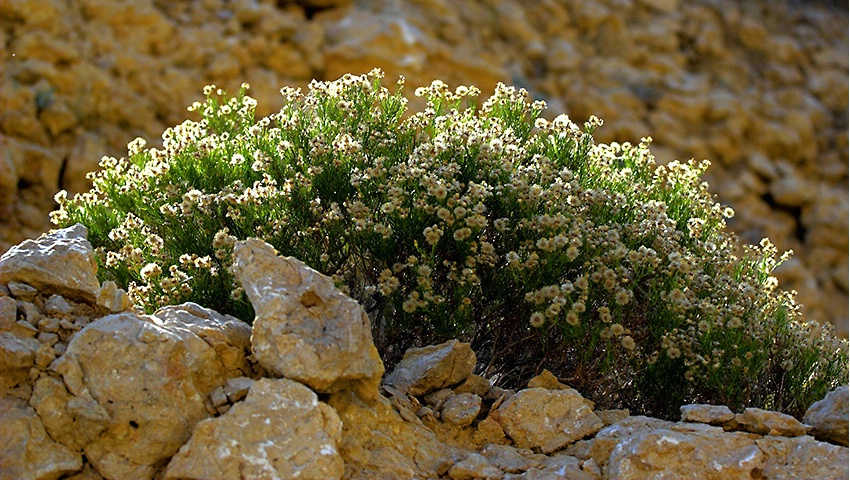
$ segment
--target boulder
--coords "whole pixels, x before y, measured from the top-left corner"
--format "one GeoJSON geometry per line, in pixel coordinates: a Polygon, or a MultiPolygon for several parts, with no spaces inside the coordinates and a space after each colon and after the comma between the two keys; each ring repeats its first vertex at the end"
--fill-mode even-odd
{"type": "Polygon", "coordinates": [[[273,247],[258,239],[249,239],[235,244],[233,269],[236,277],[244,288],[256,312],[253,328],[252,341],[254,355],[259,364],[274,375],[287,377],[303,383],[318,392],[329,393],[353,389],[365,399],[372,401],[378,397],[378,387],[384,368],[372,340],[369,318],[359,304],[336,289],[330,279],[294,258],[278,256],[273,247]]]}
{"type": "Polygon", "coordinates": [[[184,336],[189,342],[196,337],[201,339],[213,349],[223,368],[225,378],[238,377],[244,375],[250,376],[254,371],[247,358],[250,354],[251,348],[251,327],[242,321],[229,315],[224,315],[191,302],[175,306],[169,306],[158,309],[152,316],[162,322],[163,327],[175,333],[188,332],[184,336]]]}
{"type": "Polygon", "coordinates": [[[236,404],[223,416],[202,421],[195,428],[190,439],[169,462],[164,475],[164,479],[216,479],[269,478],[340,479],[345,468],[337,449],[341,434],[342,425],[335,411],[325,403],[319,402],[315,393],[303,385],[288,379],[260,379],[252,385],[245,400],[236,404]]]}
{"type": "Polygon", "coordinates": [[[745,479],[758,478],[765,456],[755,442],[758,437],[752,434],[741,432],[724,432],[723,428],[700,424],[677,424],[669,428],[646,428],[627,436],[623,436],[612,451],[603,468],[604,477],[613,479],[684,478],[707,480],[745,479]]]}
{"type": "Polygon", "coordinates": [[[803,418],[804,423],[812,426],[814,437],[848,447],[848,386],[840,386],[826,395],[823,399],[813,404],[806,412],[803,418]]]}
{"type": "MultiPolygon", "coordinates": [[[[89,416],[95,419],[104,416],[89,402],[90,398],[103,409],[109,420],[107,428],[96,438],[83,446],[87,459],[106,478],[150,478],[189,438],[196,423],[210,416],[207,405],[209,393],[236,373],[225,368],[224,363],[213,347],[190,331],[190,327],[180,328],[175,318],[167,327],[160,319],[124,312],[103,317],[91,323],[75,335],[64,354],[51,365],[51,370],[61,375],[67,389],[75,398],[68,401],[65,411],[71,416],[76,408],[89,408],[89,416]],[[81,403],[82,407],[74,407],[73,402],[81,403]]],[[[81,441],[87,437],[86,429],[77,432],[81,441]]],[[[68,424],[69,419],[57,420],[54,425],[68,424]]],[[[231,340],[231,344],[238,344],[240,340],[231,340]]]]}
{"type": "Polygon", "coordinates": [[[96,276],[97,268],[92,246],[87,239],[87,230],[81,223],[73,226],[47,233],[34,240],[27,240],[9,249],[0,259],[0,284],[8,284],[12,282],[24,283],[45,294],[56,293],[72,299],[95,304],[100,286],[96,276]]]}
{"type": "Polygon", "coordinates": [[[381,395],[373,405],[367,405],[351,391],[332,395],[328,402],[337,412],[343,424],[343,432],[338,448],[345,462],[345,478],[355,478],[363,480],[374,480],[412,478],[436,478],[456,461],[450,448],[438,440],[433,431],[417,421],[405,420],[391,405],[390,401],[381,395]]]}
{"type": "Polygon", "coordinates": [[[442,344],[418,348],[413,348],[406,351],[402,359],[391,373],[385,378],[384,382],[410,395],[419,396],[459,384],[465,380],[471,375],[476,363],[476,357],[469,344],[460,342],[456,340],[451,340],[442,344]]]}
{"type": "Polygon", "coordinates": [[[3,440],[0,450],[0,480],[30,480],[55,479],[82,469],[82,458],[80,452],[54,441],[45,430],[41,420],[34,409],[21,400],[9,397],[0,397],[0,436],[3,440]]]}
{"type": "Polygon", "coordinates": [[[518,447],[535,449],[547,454],[562,448],[575,441],[599,431],[603,426],[602,422],[592,410],[592,403],[584,399],[579,393],[572,389],[560,390],[551,390],[539,388],[532,388],[518,392],[500,405],[491,414],[518,447]]]}
{"type": "Polygon", "coordinates": [[[824,442],[820,442],[809,436],[804,436],[789,438],[768,436],[755,441],[758,446],[765,455],[764,465],[762,469],[763,478],[768,478],[772,480],[793,480],[797,479],[818,480],[829,480],[850,477],[848,466],[848,448],[834,445],[824,442]]]}

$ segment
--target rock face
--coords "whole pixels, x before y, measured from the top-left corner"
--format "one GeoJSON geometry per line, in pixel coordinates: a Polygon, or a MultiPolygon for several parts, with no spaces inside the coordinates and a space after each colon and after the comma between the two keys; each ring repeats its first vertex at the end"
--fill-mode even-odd
{"type": "Polygon", "coordinates": [[[830,441],[839,445],[848,446],[848,386],[841,386],[827,394],[824,399],[812,405],[804,415],[803,421],[807,424],[812,426],[815,437],[823,440],[830,441]]]}
{"type": "Polygon", "coordinates": [[[784,288],[797,290],[807,317],[831,322],[847,334],[848,240],[847,15],[841,2],[629,0],[547,2],[543,4],[506,0],[484,4],[476,0],[414,2],[305,0],[284,2],[207,0],[203,3],[136,1],[130,9],[121,4],[91,0],[74,1],[8,0],[0,22],[0,90],[0,252],[49,228],[47,212],[54,208],[53,195],[62,187],[74,193],[89,189],[85,176],[103,155],[126,156],[126,144],[139,135],[155,145],[166,127],[182,123],[204,84],[213,83],[232,92],[247,81],[264,117],[280,107],[279,88],[285,85],[304,86],[312,79],[333,80],[345,73],[360,74],[381,66],[391,80],[403,74],[409,86],[427,85],[437,77],[451,84],[475,84],[487,94],[498,81],[525,87],[550,104],[550,112],[584,120],[594,113],[607,123],[595,133],[599,141],[638,142],[642,136],[653,136],[653,152],[660,161],[706,157],[713,162],[707,178],[720,200],[737,210],[730,226],[751,244],[768,235],[782,252],[792,248],[799,256],[777,270],[784,288]]]}
{"type": "Polygon", "coordinates": [[[321,480],[340,479],[344,471],[343,461],[336,448],[341,435],[342,425],[335,411],[325,403],[319,402],[315,393],[300,383],[285,379],[261,379],[253,384],[245,400],[238,403],[221,417],[205,420],[196,426],[191,438],[170,461],[164,475],[164,479],[194,479],[297,478],[321,480]]]}
{"type": "MultiPolygon", "coordinates": [[[[549,372],[541,375],[519,392],[506,391],[471,373],[475,360],[468,345],[456,342],[412,350],[388,377],[398,379],[377,389],[381,368],[370,342],[340,341],[340,331],[357,340],[361,326],[341,326],[341,320],[357,321],[361,318],[345,297],[293,259],[283,259],[254,241],[237,253],[246,290],[253,288],[255,307],[271,325],[300,320],[281,332],[294,344],[317,350],[328,360],[329,373],[314,372],[301,381],[275,371],[293,352],[269,347],[274,338],[236,320],[191,303],[163,308],[151,315],[112,309],[26,286],[0,284],[0,374],[0,480],[38,480],[294,478],[382,480],[390,478],[512,479],[751,478],[840,478],[848,476],[848,448],[807,436],[808,426],[780,413],[749,409],[737,415],[718,406],[684,405],[682,423],[628,415],[627,411],[593,411],[593,404],[549,372]],[[354,365],[355,375],[336,364],[341,358],[354,365]],[[328,325],[324,338],[307,321],[328,325]]],[[[807,415],[819,436],[834,442],[846,441],[846,386],[811,407],[807,415]]],[[[33,285],[46,285],[33,276],[33,285]]]]}
{"type": "Polygon", "coordinates": [[[259,240],[251,239],[236,244],[234,251],[234,271],[252,303],[256,312],[252,336],[253,352],[259,364],[273,374],[297,380],[322,393],[331,393],[347,389],[356,389],[366,399],[374,400],[384,369],[372,339],[369,319],[359,304],[336,289],[330,279],[294,258],[278,256],[273,247],[259,240]]]}
{"type": "Polygon", "coordinates": [[[476,358],[469,345],[456,340],[452,340],[442,344],[420,348],[409,349],[391,374],[385,379],[385,383],[401,390],[410,395],[423,395],[447,387],[459,384],[470,376],[475,366],[476,358]]]}

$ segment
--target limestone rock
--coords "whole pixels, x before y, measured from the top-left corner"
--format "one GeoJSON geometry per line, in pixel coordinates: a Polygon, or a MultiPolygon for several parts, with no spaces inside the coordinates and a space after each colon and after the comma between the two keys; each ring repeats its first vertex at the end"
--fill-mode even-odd
{"type": "Polygon", "coordinates": [[[544,369],[542,372],[528,381],[527,388],[541,388],[553,390],[561,390],[571,388],[562,383],[548,370],[544,369]]]}
{"type": "Polygon", "coordinates": [[[803,418],[804,423],[812,426],[814,437],[848,447],[848,386],[840,386],[826,395],[823,399],[813,404],[806,412],[803,418]]]}
{"type": "Polygon", "coordinates": [[[443,403],[441,413],[441,419],[445,422],[455,426],[462,427],[469,425],[474,421],[481,409],[482,402],[480,397],[471,393],[463,393],[452,396],[443,403]]]}
{"type": "Polygon", "coordinates": [[[481,397],[485,397],[492,387],[489,380],[475,374],[470,374],[465,381],[452,390],[456,393],[472,393],[481,397]]]}
{"type": "Polygon", "coordinates": [[[602,421],[592,412],[592,406],[573,389],[555,391],[539,388],[522,390],[504,402],[491,414],[502,426],[507,434],[518,447],[537,449],[545,453],[550,453],[586,436],[595,433],[602,428],[602,421]]]}
{"type": "Polygon", "coordinates": [[[29,380],[29,370],[35,363],[36,355],[42,344],[36,339],[16,334],[10,331],[1,331],[0,336],[0,393],[7,389],[13,388],[29,380]]]}
{"type": "Polygon", "coordinates": [[[230,402],[237,402],[246,396],[250,388],[254,382],[254,380],[246,377],[238,377],[230,379],[225,383],[224,390],[225,394],[230,402]]]}
{"type": "Polygon", "coordinates": [[[340,439],[342,425],[335,411],[326,404],[318,401],[316,394],[302,384],[286,379],[261,379],[253,384],[245,400],[235,405],[223,416],[202,421],[195,428],[191,438],[170,461],[164,475],[164,479],[190,479],[299,478],[320,480],[341,478],[344,470],[343,461],[337,450],[337,444],[340,439]]]}
{"type": "Polygon", "coordinates": [[[98,291],[100,286],[96,276],[97,268],[92,247],[86,238],[87,230],[82,224],[77,225],[45,234],[35,240],[27,240],[13,247],[0,258],[0,283],[20,282],[25,283],[46,294],[51,293],[59,294],[71,299],[80,300],[95,304],[98,291]]]}
{"type": "Polygon", "coordinates": [[[338,448],[345,462],[345,478],[355,478],[365,480],[380,480],[393,478],[437,478],[440,470],[445,471],[455,460],[450,449],[438,440],[432,431],[419,422],[405,421],[391,405],[389,400],[381,396],[373,405],[367,405],[349,391],[332,395],[328,402],[337,412],[343,424],[343,432],[338,448]]]}
{"type": "Polygon", "coordinates": [[[746,408],[744,412],[735,416],[736,429],[742,429],[747,431],[764,435],[772,435],[787,436],[791,437],[805,435],[808,427],[791,416],[786,414],[754,408],[746,408]]]}
{"type": "Polygon", "coordinates": [[[234,274],[244,288],[256,312],[252,336],[253,352],[259,364],[272,373],[302,382],[318,392],[327,393],[353,388],[364,398],[374,401],[384,368],[372,341],[369,319],[359,304],[336,289],[330,279],[292,257],[280,257],[270,245],[255,238],[236,243],[234,250],[234,274]]]}
{"type": "Polygon", "coordinates": [[[607,426],[618,422],[626,418],[628,418],[630,413],[628,409],[612,409],[608,410],[597,410],[593,412],[600,418],[604,426],[607,426]]]}
{"type": "Polygon", "coordinates": [[[541,454],[536,454],[527,449],[520,449],[514,446],[493,444],[488,444],[480,451],[490,463],[506,473],[520,473],[535,467],[543,467],[543,461],[548,457],[541,454]]]}
{"type": "Polygon", "coordinates": [[[462,480],[485,479],[492,480],[501,479],[503,475],[502,471],[495,467],[483,456],[477,453],[473,453],[451,467],[448,472],[449,477],[456,480],[462,480]]]}
{"type": "Polygon", "coordinates": [[[0,436],[3,440],[0,450],[0,480],[26,480],[57,479],[68,473],[72,473],[82,468],[82,458],[80,453],[54,441],[45,430],[40,419],[34,410],[21,400],[8,397],[0,397],[0,436]]]}
{"type": "Polygon", "coordinates": [[[131,309],[133,304],[132,301],[124,290],[118,288],[114,281],[105,281],[98,292],[96,301],[97,305],[105,309],[111,313],[117,313],[123,311],[127,311],[131,309]]]}
{"type": "Polygon", "coordinates": [[[794,438],[766,437],[755,441],[765,455],[765,461],[762,469],[764,477],[773,480],[792,480],[796,479],[819,480],[829,480],[841,478],[847,478],[850,473],[848,469],[848,448],[817,441],[808,435],[794,438]]]}
{"type": "Polygon", "coordinates": [[[459,342],[455,340],[451,340],[442,344],[418,348],[409,349],[395,368],[386,378],[384,382],[410,395],[419,396],[458,384],[471,375],[475,365],[476,357],[469,344],[459,342]]]}
{"type": "Polygon", "coordinates": [[[247,358],[250,354],[251,344],[251,327],[237,318],[228,315],[224,315],[191,302],[179,305],[163,307],[154,312],[153,317],[160,320],[165,328],[173,332],[187,331],[192,334],[187,336],[189,340],[196,336],[205,342],[214,350],[224,369],[224,374],[227,378],[253,374],[253,369],[247,358]]]}
{"type": "Polygon", "coordinates": [[[685,478],[706,480],[743,479],[757,478],[765,456],[755,443],[756,435],[740,432],[724,432],[722,428],[701,424],[678,424],[671,428],[648,428],[633,435],[623,437],[612,451],[603,468],[604,477],[620,479],[671,478],[685,478]]]}
{"type": "Polygon", "coordinates": [[[709,424],[714,425],[720,425],[734,419],[735,415],[727,406],[719,405],[689,404],[691,405],[684,405],[680,408],[681,414],[681,420],[684,422],[692,422],[709,424]]]}
{"type": "Polygon", "coordinates": [[[591,458],[600,466],[605,465],[611,453],[617,445],[631,437],[656,429],[666,429],[673,428],[675,423],[644,416],[632,416],[599,430],[594,438],[587,442],[578,442],[566,450],[566,452],[584,458],[591,458]]]}
{"type": "Polygon", "coordinates": [[[89,396],[76,397],[69,393],[62,381],[50,376],[43,376],[36,381],[30,401],[31,406],[36,410],[51,438],[75,451],[82,451],[85,446],[96,439],[109,425],[110,419],[106,410],[89,396]]]}
{"type": "Polygon", "coordinates": [[[126,312],[103,317],[91,323],[76,334],[69,344],[65,353],[51,368],[60,373],[69,392],[82,399],[90,397],[105,410],[110,420],[107,429],[84,447],[86,457],[103,476],[109,478],[151,478],[164,461],[175,454],[189,438],[194,425],[209,416],[204,403],[211,390],[225,382],[227,373],[214,348],[187,330],[175,328],[173,332],[154,317],[145,317],[126,312]]]}

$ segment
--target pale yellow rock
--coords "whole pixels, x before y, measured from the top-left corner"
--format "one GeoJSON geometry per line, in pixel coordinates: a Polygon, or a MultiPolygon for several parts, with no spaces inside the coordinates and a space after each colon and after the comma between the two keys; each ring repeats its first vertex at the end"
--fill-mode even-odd
{"type": "Polygon", "coordinates": [[[763,475],[772,480],[793,480],[798,479],[819,480],[829,480],[841,478],[847,478],[850,473],[848,453],[848,448],[817,441],[808,435],[794,438],[772,437],[765,437],[756,441],[757,446],[766,454],[763,469],[763,475]]]}
{"type": "Polygon", "coordinates": [[[412,348],[406,351],[402,359],[391,373],[385,378],[384,382],[410,395],[424,395],[438,390],[456,385],[464,381],[471,375],[476,363],[476,357],[469,344],[451,340],[442,344],[429,346],[421,348],[412,348]]]}
{"type": "Polygon", "coordinates": [[[442,404],[441,419],[447,423],[459,427],[463,427],[471,424],[476,418],[481,409],[482,404],[480,396],[470,393],[460,393],[449,398],[442,404]]]}
{"type": "Polygon", "coordinates": [[[65,475],[82,469],[82,458],[80,453],[56,442],[49,436],[36,412],[23,401],[8,397],[0,397],[0,436],[3,440],[3,446],[0,450],[0,480],[28,480],[57,479],[65,475]]]}
{"type": "Polygon", "coordinates": [[[391,406],[389,400],[379,397],[377,402],[369,407],[351,393],[340,393],[331,396],[329,403],[337,412],[343,424],[342,437],[337,447],[345,462],[346,469],[345,476],[366,480],[380,480],[394,478],[438,478],[438,470],[453,462],[451,449],[439,441],[433,432],[420,423],[405,421],[391,406]]]}
{"type": "Polygon", "coordinates": [[[805,424],[811,425],[816,438],[833,442],[839,445],[848,446],[848,413],[848,386],[840,386],[827,394],[823,399],[813,404],[806,412],[803,418],[805,424]]]}
{"type": "Polygon", "coordinates": [[[86,240],[87,230],[82,224],[77,225],[43,235],[36,240],[28,240],[14,247],[0,257],[0,283],[19,282],[27,283],[43,293],[56,293],[72,299],[95,303],[99,284],[96,275],[96,265],[91,244],[86,240]],[[64,265],[61,269],[54,268],[57,265],[64,265]]]}
{"type": "Polygon", "coordinates": [[[49,376],[43,376],[36,381],[30,401],[30,405],[36,410],[51,438],[75,451],[82,451],[85,446],[96,438],[109,427],[110,418],[105,409],[91,398],[77,397],[70,394],[60,380],[49,376]]]}
{"type": "Polygon", "coordinates": [[[592,405],[574,390],[550,390],[539,388],[530,388],[519,392],[501,404],[490,415],[501,424],[507,434],[518,447],[535,449],[545,453],[550,453],[586,436],[595,433],[603,427],[602,421],[592,412],[592,405]]]}
{"type": "Polygon", "coordinates": [[[334,410],[326,404],[318,401],[316,394],[302,384],[286,379],[261,379],[253,384],[245,400],[236,404],[221,417],[206,420],[196,425],[191,438],[168,463],[163,479],[208,479],[237,480],[245,478],[297,478],[321,480],[342,478],[345,466],[337,448],[342,431],[342,423],[334,410]]]}
{"type": "Polygon", "coordinates": [[[603,467],[604,478],[631,479],[641,479],[664,475],[673,478],[688,478],[713,480],[758,478],[765,456],[754,440],[758,437],[740,432],[728,433],[717,427],[700,424],[680,424],[671,429],[648,429],[621,439],[603,467]]]}
{"type": "Polygon", "coordinates": [[[84,451],[91,464],[106,478],[151,478],[162,462],[174,455],[189,438],[195,424],[209,416],[203,401],[214,388],[223,384],[227,374],[215,349],[188,330],[172,330],[153,319],[130,313],[121,313],[102,318],[88,325],[74,336],[61,360],[54,363],[54,368],[62,374],[69,391],[77,397],[94,399],[106,412],[110,420],[108,428],[94,440],[85,445],[84,451]]]}
{"type": "Polygon", "coordinates": [[[735,415],[734,421],[738,428],[747,431],[764,435],[771,435],[792,437],[805,435],[807,431],[807,427],[792,416],[778,412],[769,411],[756,408],[746,408],[743,413],[735,415]]]}
{"type": "Polygon", "coordinates": [[[294,379],[304,383],[319,392],[330,393],[342,390],[354,389],[366,400],[374,400],[378,395],[378,387],[384,368],[373,343],[369,319],[359,304],[336,289],[330,279],[294,258],[278,256],[274,248],[261,240],[251,239],[236,244],[234,251],[234,273],[244,288],[256,312],[251,340],[254,355],[259,363],[272,374],[294,379]]]}
{"type": "Polygon", "coordinates": [[[499,469],[495,467],[481,454],[473,453],[451,467],[448,472],[449,477],[456,480],[466,480],[481,479],[494,480],[503,478],[503,472],[499,469]]]}

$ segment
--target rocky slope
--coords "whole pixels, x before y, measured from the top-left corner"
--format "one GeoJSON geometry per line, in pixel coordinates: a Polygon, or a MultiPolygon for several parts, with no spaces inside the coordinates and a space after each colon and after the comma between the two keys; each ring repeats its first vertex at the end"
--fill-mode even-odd
{"type": "Polygon", "coordinates": [[[696,2],[673,0],[540,1],[530,4],[516,0],[361,1],[341,0],[197,0],[190,2],[80,0],[2,0],[0,28],[0,251],[48,228],[46,213],[53,208],[52,195],[61,188],[74,192],[86,189],[85,173],[95,168],[102,155],[123,156],[127,142],[140,135],[153,144],[164,129],[189,115],[184,108],[200,97],[202,86],[212,83],[231,90],[249,81],[263,116],[276,109],[279,88],[382,67],[390,78],[403,73],[413,87],[440,78],[452,84],[476,84],[486,92],[498,81],[522,86],[549,102],[552,113],[566,112],[580,121],[595,113],[607,123],[597,134],[602,141],[635,141],[652,135],[659,160],[709,158],[714,164],[707,177],[721,201],[732,205],[738,213],[731,225],[750,244],[768,235],[781,250],[794,249],[798,254],[778,273],[784,288],[798,290],[808,317],[833,322],[841,334],[847,335],[848,275],[848,15],[832,2],[703,0],[696,2]]]}
{"type": "Polygon", "coordinates": [[[134,312],[123,291],[96,281],[94,257],[83,226],[77,225],[22,243],[0,257],[0,439],[0,479],[237,479],[241,478],[394,479],[630,479],[658,477],[713,479],[834,479],[848,476],[848,390],[841,386],[808,410],[803,423],[784,414],[751,408],[737,414],[720,405],[685,405],[679,423],[632,415],[623,410],[594,410],[594,404],[544,370],[519,392],[505,390],[472,373],[476,359],[469,345],[455,341],[410,351],[388,376],[374,346],[365,313],[358,304],[335,289],[330,280],[292,257],[281,257],[261,240],[237,243],[234,268],[258,314],[253,327],[192,303],[166,307],[149,316],[134,312]]]}

